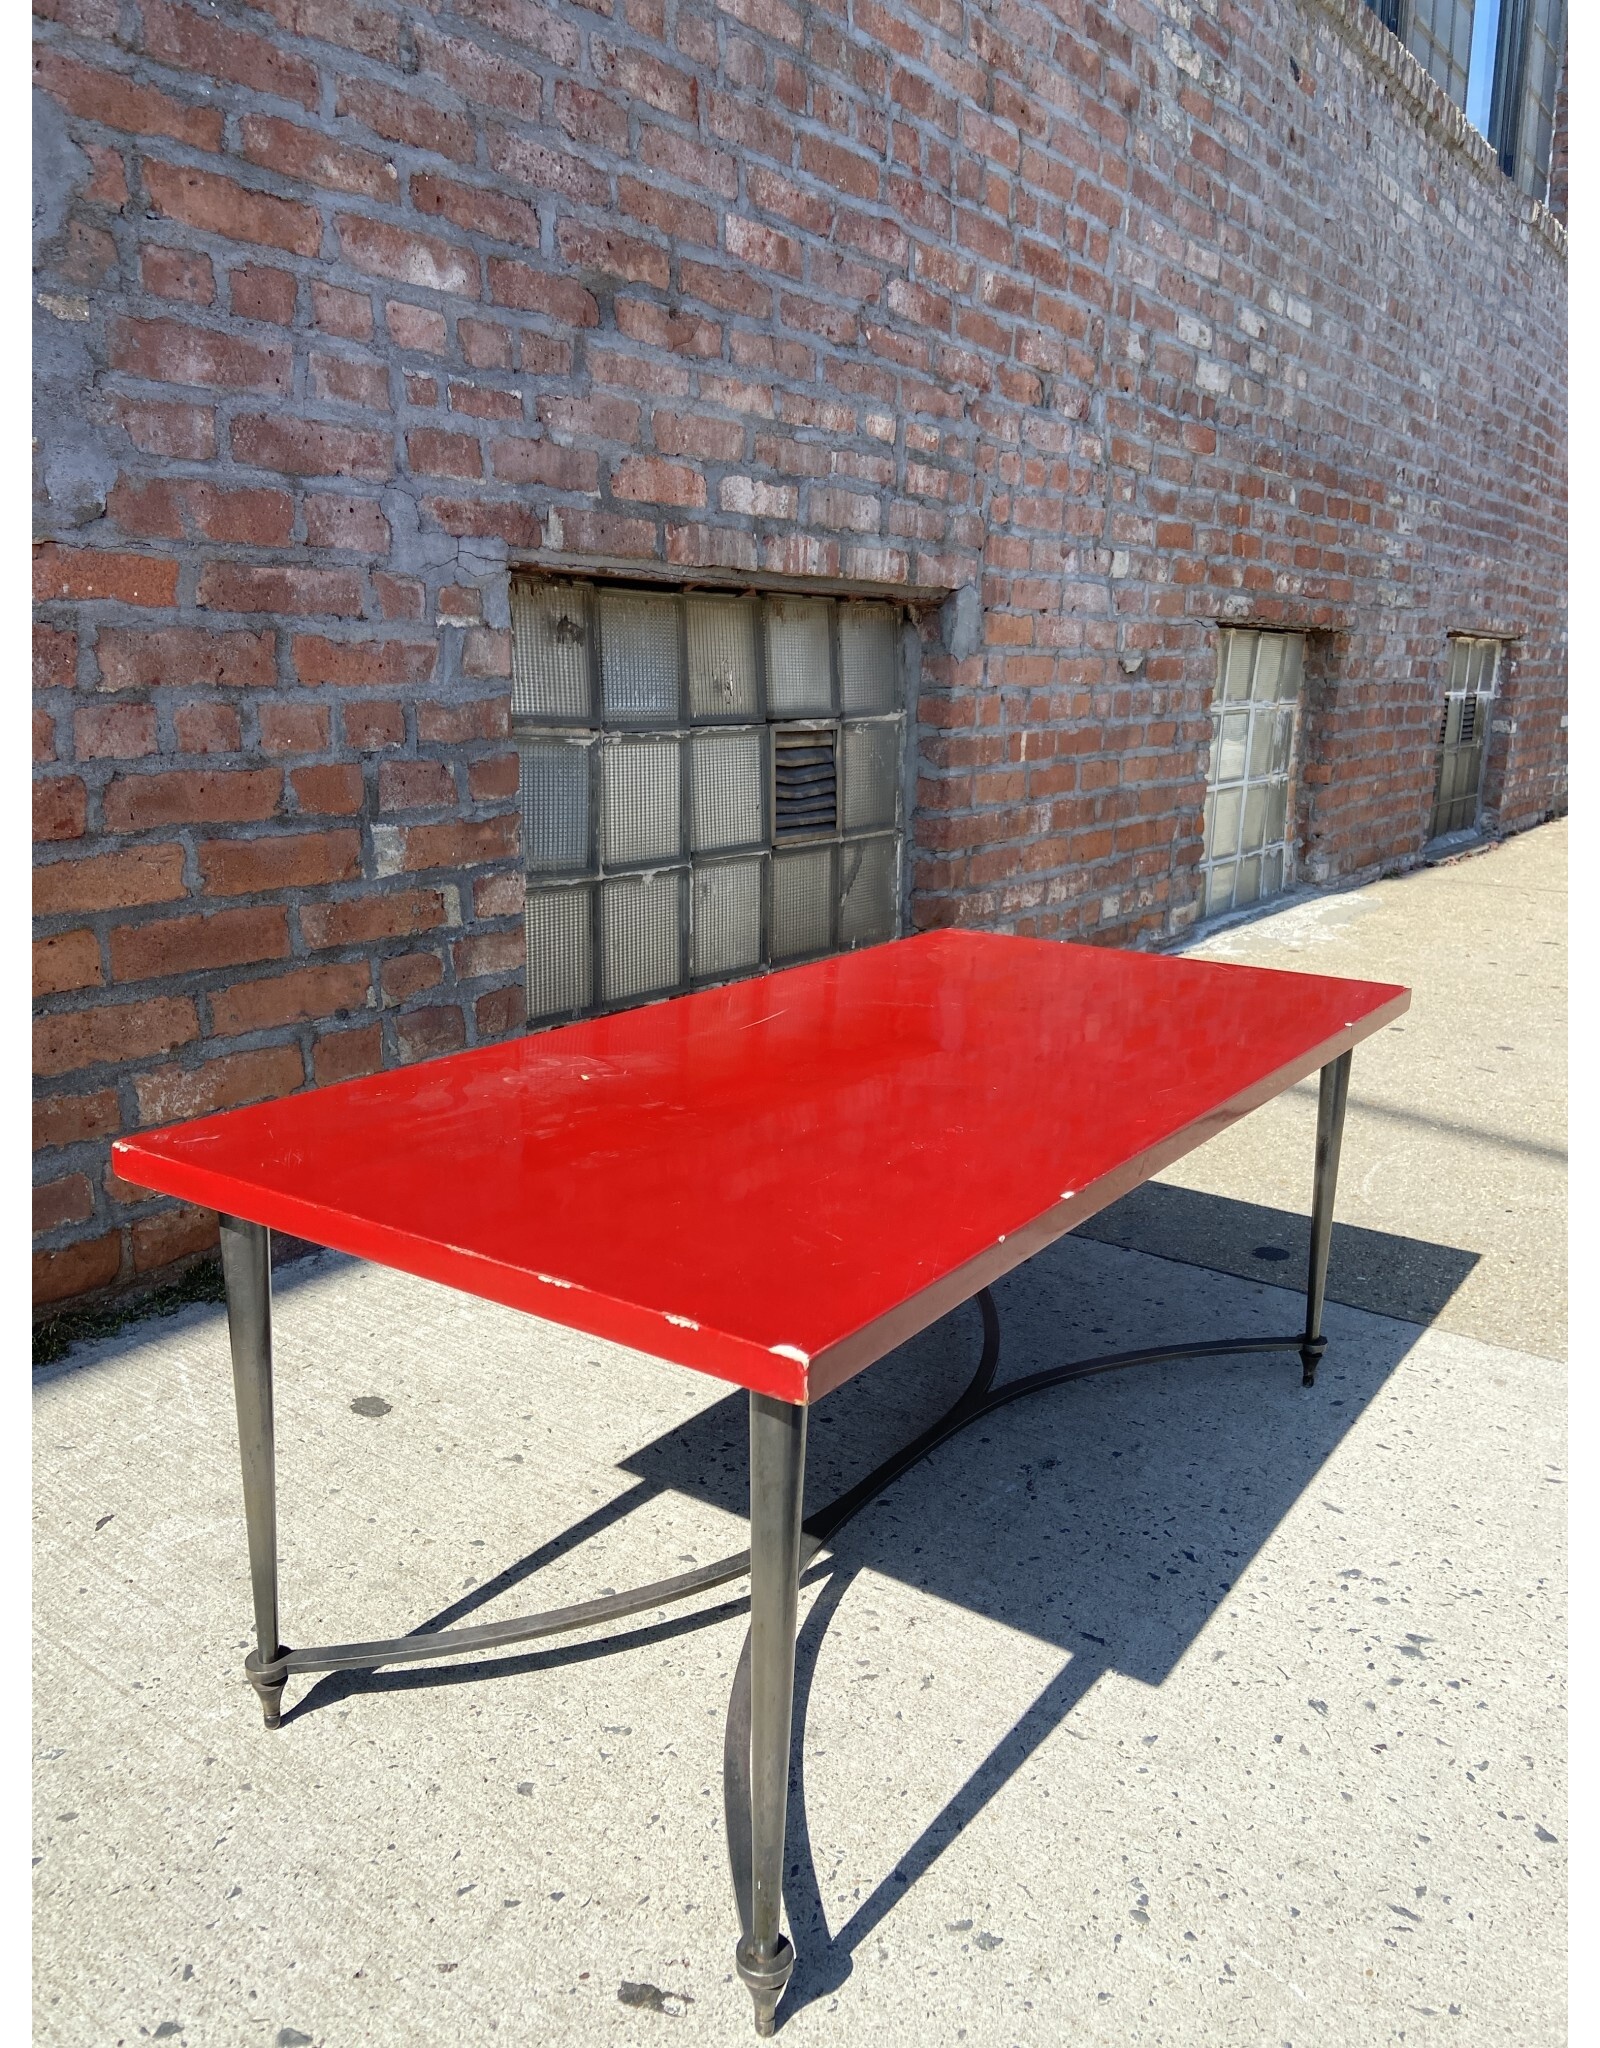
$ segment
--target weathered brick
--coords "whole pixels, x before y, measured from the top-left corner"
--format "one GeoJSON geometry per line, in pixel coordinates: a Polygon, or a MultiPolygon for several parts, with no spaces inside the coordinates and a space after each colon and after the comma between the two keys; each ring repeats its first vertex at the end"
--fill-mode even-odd
{"type": "Polygon", "coordinates": [[[315,950],[368,943],[433,930],[446,922],[446,909],[443,895],[437,890],[391,889],[332,903],[306,905],[301,912],[301,926],[307,946],[315,950]]]}
{"type": "Polygon", "coordinates": [[[147,245],[141,253],[141,283],[145,292],[203,306],[211,304],[215,296],[215,277],[210,257],[200,252],[158,245],[147,245]]]}
{"type": "Polygon", "coordinates": [[[465,1042],[465,1023],[461,1011],[453,1006],[435,1006],[404,1013],[396,1020],[395,1031],[400,1060],[407,1063],[438,1056],[461,1048],[465,1042]]]}
{"type": "Polygon", "coordinates": [[[410,180],[410,195],[417,212],[444,218],[466,233],[504,243],[537,248],[540,240],[539,217],[535,207],[496,188],[471,185],[433,173],[417,173],[410,180]]]}
{"type": "Polygon", "coordinates": [[[295,616],[316,615],[359,616],[364,606],[360,574],[354,570],[248,565],[211,560],[202,569],[197,589],[197,603],[203,608],[244,613],[279,613],[295,616]]]}
{"type": "Polygon", "coordinates": [[[368,274],[430,290],[476,297],[478,269],[476,256],[459,244],[390,223],[341,214],[335,224],[346,261],[368,274]]]}
{"type": "Polygon", "coordinates": [[[370,974],[365,964],[351,963],[307,967],[252,979],[213,992],[209,999],[213,1033],[226,1037],[314,1018],[325,1018],[366,1007],[370,993],[370,974]]]}
{"type": "Polygon", "coordinates": [[[156,1215],[135,1220],[129,1232],[135,1273],[144,1274],[212,1249],[218,1243],[219,1229],[216,1212],[184,1204],[166,1209],[156,1215]]]}
{"type": "Polygon", "coordinates": [[[100,984],[102,979],[99,943],[93,931],[82,928],[33,941],[33,991],[36,996],[49,995],[100,984]]]}
{"type": "Polygon", "coordinates": [[[163,136],[203,151],[221,147],[224,115],[214,107],[188,103],[178,97],[105,68],[77,60],[61,50],[41,47],[34,52],[34,83],[52,95],[69,112],[83,119],[136,136],[163,136]]]}
{"type": "Polygon", "coordinates": [[[339,641],[302,633],[293,638],[291,650],[295,671],[302,684],[355,687],[423,682],[432,676],[437,658],[437,644],[434,640],[370,639],[359,641],[339,641]]]}
{"type": "Polygon", "coordinates": [[[264,688],[276,681],[274,633],[270,632],[230,632],[181,627],[147,629],[102,628],[96,649],[102,690],[144,689],[160,687],[264,688]]]}
{"type": "Polygon", "coordinates": [[[72,1174],[50,1182],[35,1185],[33,1191],[32,1227],[36,1234],[88,1219],[94,1212],[94,1194],[87,1177],[81,1174],[72,1174]]]}
{"type": "Polygon", "coordinates": [[[380,968],[380,986],[385,1006],[396,1006],[441,983],[444,975],[443,963],[437,953],[420,952],[386,959],[380,968]]]}
{"type": "Polygon", "coordinates": [[[73,745],[76,758],[82,760],[101,758],[136,758],[154,753],[158,744],[156,713],[152,706],[118,704],[92,707],[75,712],[73,718],[73,745]]]}
{"type": "Polygon", "coordinates": [[[379,1071],[383,1063],[382,1026],[374,1023],[366,1026],[326,1032],[318,1036],[313,1047],[313,1080],[321,1086],[379,1071]]]}
{"type": "Polygon", "coordinates": [[[375,481],[386,481],[394,470],[392,437],[382,431],[344,426],[312,419],[246,414],[232,423],[232,445],[237,461],[298,476],[345,476],[375,481]]]}
{"type": "Polygon", "coordinates": [[[34,865],[33,902],[36,915],[47,915],[129,907],[171,900],[184,894],[184,854],[181,845],[143,847],[127,852],[71,857],[34,865]]]}
{"type": "Polygon", "coordinates": [[[190,403],[124,399],[117,400],[116,413],[135,447],[145,453],[187,460],[204,460],[214,455],[216,446],[215,415],[210,407],[190,403]]]}
{"type": "Polygon", "coordinates": [[[179,753],[186,754],[234,753],[239,751],[242,743],[242,730],[237,710],[231,705],[208,702],[178,706],[173,715],[173,727],[179,753]]]}
{"type": "Polygon", "coordinates": [[[274,247],[303,257],[318,254],[323,233],[316,207],[254,190],[218,174],[190,167],[175,167],[152,161],[145,164],[145,184],[157,211],[196,230],[252,244],[274,247]]]}
{"type": "Polygon", "coordinates": [[[60,1248],[38,1251],[33,1254],[32,1297],[35,1304],[42,1306],[105,1288],[118,1278],[122,1257],[121,1233],[113,1231],[60,1248]]]}
{"type": "Polygon", "coordinates": [[[189,1068],[171,1065],[135,1075],[134,1088],[141,1124],[157,1125],[210,1114],[292,1092],[305,1083],[304,1062],[297,1046],[280,1046],[225,1055],[189,1068]]]}
{"type": "Polygon", "coordinates": [[[33,1105],[32,1139],[35,1152],[43,1152],[113,1135],[120,1129],[120,1109],[114,1089],[101,1089],[83,1093],[55,1095],[36,1099],[33,1105]]]}
{"type": "Polygon", "coordinates": [[[295,123],[263,115],[246,115],[240,126],[242,153],[248,161],[316,189],[351,193],[381,201],[399,199],[399,176],[392,162],[373,152],[333,142],[321,134],[295,123]]]}
{"type": "Polygon", "coordinates": [[[178,564],[169,558],[130,553],[118,550],[67,548],[50,542],[35,551],[33,572],[34,594],[39,601],[63,600],[84,601],[107,599],[140,606],[170,606],[176,598],[178,564]]]}
{"type": "Polygon", "coordinates": [[[294,321],[299,284],[293,273],[266,264],[246,263],[234,268],[229,276],[231,310],[242,319],[287,326],[294,321]]]}
{"type": "Polygon", "coordinates": [[[107,788],[103,801],[108,826],[114,831],[138,831],[176,824],[258,821],[272,816],[282,797],[282,773],[276,769],[257,770],[185,771],[118,776],[107,788]]]}
{"type": "Polygon", "coordinates": [[[520,931],[482,935],[457,942],[451,950],[457,979],[468,980],[490,975],[520,972],[523,966],[523,938],[520,931]]]}
{"type": "Polygon", "coordinates": [[[210,386],[278,394],[288,393],[291,384],[292,352],[286,344],[259,342],[165,318],[127,319],[112,322],[109,355],[113,367],[127,374],[154,382],[210,386]]]}
{"type": "Polygon", "coordinates": [[[472,159],[474,125],[466,115],[437,107],[414,91],[398,91],[371,79],[350,77],[340,80],[336,112],[351,117],[385,139],[464,162],[472,159]]]}
{"type": "Polygon", "coordinates": [[[196,1039],[200,1035],[194,1002],[187,997],[165,996],[144,1001],[126,1002],[71,1011],[35,1019],[32,1061],[36,1075],[51,1077],[109,1061],[120,1064],[166,1052],[196,1039]]]}
{"type": "Polygon", "coordinates": [[[280,905],[224,910],[117,926],[111,931],[110,946],[113,979],[123,982],[286,958],[291,951],[286,910],[280,905]]]}
{"type": "Polygon", "coordinates": [[[360,839],[357,831],[343,829],[309,834],[264,837],[253,840],[211,841],[202,848],[199,858],[204,885],[211,894],[227,896],[322,885],[350,879],[360,872],[360,839]]]}
{"type": "Polygon", "coordinates": [[[309,59],[279,51],[267,38],[235,27],[170,0],[140,0],[145,46],[153,57],[185,74],[219,79],[296,102],[309,109],[316,104],[317,82],[315,66],[309,59]]]}
{"type": "Polygon", "coordinates": [[[519,819],[514,813],[480,822],[460,821],[445,824],[384,827],[390,835],[379,855],[381,872],[412,872],[436,868],[468,868],[514,856],[518,849],[519,819]]]}
{"type": "Polygon", "coordinates": [[[291,772],[290,779],[298,812],[304,815],[353,815],[361,811],[363,800],[363,780],[360,768],[356,763],[340,762],[297,769],[291,772]]]}
{"type": "Polygon", "coordinates": [[[75,839],[83,835],[86,823],[87,793],[82,780],[76,776],[64,775],[34,782],[33,791],[33,838],[36,843],[75,839]]]}
{"type": "Polygon", "coordinates": [[[316,325],[321,331],[356,340],[368,340],[375,330],[371,296],[315,280],[311,288],[313,316],[316,325]]]}

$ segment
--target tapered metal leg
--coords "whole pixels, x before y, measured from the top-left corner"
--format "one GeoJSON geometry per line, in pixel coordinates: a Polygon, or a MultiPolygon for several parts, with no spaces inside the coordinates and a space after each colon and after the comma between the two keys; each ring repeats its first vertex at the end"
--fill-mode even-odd
{"type": "Polygon", "coordinates": [[[257,1648],[246,1661],[246,1671],[261,1700],[266,1727],[278,1727],[286,1675],[279,1662],[277,1549],[270,1295],[270,1237],[265,1227],[224,1217],[220,1223],[257,1648]]]}
{"type": "Polygon", "coordinates": [[[751,1890],[749,1923],[736,1948],[736,1969],[754,1997],[756,2034],[773,2035],[776,2008],[794,1966],[794,1949],[780,1928],[786,1809],[789,1773],[807,1408],[752,1392],[750,1397],[751,1581],[750,1676],[750,1820],[751,1890]]]}
{"type": "Polygon", "coordinates": [[[1305,1334],[1301,1349],[1304,1387],[1314,1386],[1317,1367],[1326,1346],[1322,1325],[1334,1205],[1352,1057],[1349,1050],[1320,1070],[1319,1097],[1305,1334]]]}

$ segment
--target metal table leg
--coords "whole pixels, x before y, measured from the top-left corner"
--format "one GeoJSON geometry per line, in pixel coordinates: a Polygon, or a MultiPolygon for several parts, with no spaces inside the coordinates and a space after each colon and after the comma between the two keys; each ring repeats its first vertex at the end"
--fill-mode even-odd
{"type": "Polygon", "coordinates": [[[278,1592],[270,1290],[270,1236],[265,1227],[224,1217],[220,1219],[222,1263],[224,1268],[257,1648],[246,1661],[247,1673],[261,1700],[266,1727],[278,1727],[287,1672],[278,1633],[278,1592]]]}
{"type": "Polygon", "coordinates": [[[749,1848],[748,1895],[739,1899],[743,1931],[735,1952],[736,1969],[754,1997],[756,2034],[773,2035],[776,2008],[794,1966],[794,1949],[780,1929],[786,1810],[789,1773],[807,1408],[753,1392],[750,1397],[751,1622],[749,1640],[749,1848]]]}
{"type": "Polygon", "coordinates": [[[1349,1050],[1321,1069],[1319,1079],[1319,1103],[1314,1172],[1313,1205],[1307,1285],[1307,1312],[1304,1338],[1300,1350],[1304,1387],[1314,1386],[1317,1367],[1327,1345],[1321,1329],[1327,1276],[1335,1194],[1352,1058],[1349,1050]]]}

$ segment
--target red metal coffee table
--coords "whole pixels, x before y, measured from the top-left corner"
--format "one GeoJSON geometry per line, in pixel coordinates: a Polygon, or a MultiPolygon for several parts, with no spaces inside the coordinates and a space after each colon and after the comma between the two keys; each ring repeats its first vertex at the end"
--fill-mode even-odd
{"type": "Polygon", "coordinates": [[[729,1853],[742,1930],[735,1959],[766,2035],[795,1961],[779,1921],[799,1573],[853,1513],[950,1435],[1020,1395],[1136,1364],[1228,1353],[1298,1351],[1306,1387],[1315,1375],[1351,1048],[1406,1010],[1410,992],[1397,986],[946,930],[120,1141],[113,1151],[125,1179],[220,1211],[257,1644],[246,1665],[272,1728],[290,1676],[469,1654],[616,1619],[749,1575],[751,1619],[729,1706],[724,1764],[729,1853]],[[275,1227],[651,1353],[750,1390],[750,1551],[643,1587],[530,1617],[366,1643],[289,1650],[279,1638],[268,1234],[275,1227]],[[1321,1072],[1306,1319],[1295,1335],[1171,1346],[1080,1361],[996,1386],[999,1327],[988,1285],[1121,1195],[1314,1070],[1321,1072]],[[975,1294],[986,1334],[978,1371],[954,1407],[839,1500],[801,1519],[808,1406],[975,1294]]]}

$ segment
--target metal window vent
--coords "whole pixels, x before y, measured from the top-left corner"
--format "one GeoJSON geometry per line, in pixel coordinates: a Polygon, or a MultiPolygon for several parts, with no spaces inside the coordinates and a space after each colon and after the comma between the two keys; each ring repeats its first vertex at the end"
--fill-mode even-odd
{"type": "Polygon", "coordinates": [[[833,729],[798,726],[776,726],[773,731],[773,834],[777,843],[816,833],[832,833],[838,829],[836,733],[833,729]]]}

